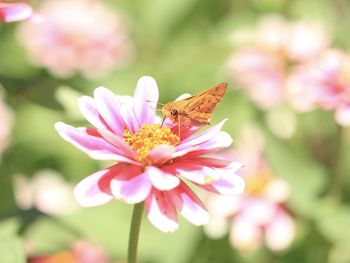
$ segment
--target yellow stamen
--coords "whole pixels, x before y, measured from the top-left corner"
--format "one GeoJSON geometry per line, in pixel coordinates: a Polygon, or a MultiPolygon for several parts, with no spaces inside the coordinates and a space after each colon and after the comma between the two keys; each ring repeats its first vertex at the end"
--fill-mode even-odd
{"type": "Polygon", "coordinates": [[[171,129],[167,127],[162,127],[162,129],[159,125],[151,124],[144,124],[140,129],[138,133],[132,133],[128,130],[125,130],[123,133],[124,140],[130,145],[130,147],[136,151],[138,155],[138,160],[144,165],[149,165],[148,155],[149,151],[156,147],[160,145],[175,145],[179,143],[179,138],[176,134],[172,133],[171,129]]]}
{"type": "Polygon", "coordinates": [[[245,192],[249,195],[253,195],[258,196],[264,195],[265,192],[267,187],[274,179],[270,170],[268,169],[263,169],[263,170],[253,175],[249,175],[245,177],[246,184],[246,188],[245,192]]]}

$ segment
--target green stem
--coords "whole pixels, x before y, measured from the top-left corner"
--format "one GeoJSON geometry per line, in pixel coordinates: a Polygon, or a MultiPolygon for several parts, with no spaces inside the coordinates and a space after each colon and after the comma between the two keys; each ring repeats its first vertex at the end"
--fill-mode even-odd
{"type": "Polygon", "coordinates": [[[137,203],[139,204],[135,204],[133,211],[132,218],[129,235],[128,254],[128,258],[127,263],[136,263],[137,261],[137,250],[138,244],[139,234],[141,223],[143,213],[144,205],[143,203],[137,203]]]}

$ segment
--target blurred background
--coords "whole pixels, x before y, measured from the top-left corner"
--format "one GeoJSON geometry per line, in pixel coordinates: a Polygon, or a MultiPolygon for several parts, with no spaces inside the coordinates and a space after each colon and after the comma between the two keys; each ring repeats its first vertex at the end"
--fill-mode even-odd
{"type": "Polygon", "coordinates": [[[246,165],[240,172],[247,184],[244,195],[226,198],[197,193],[203,197],[211,215],[211,222],[204,228],[197,228],[182,219],[180,229],[175,234],[165,234],[156,229],[145,219],[142,224],[138,261],[148,263],[315,262],[350,263],[350,62],[349,53],[350,1],[344,0],[176,0],[129,1],[125,0],[94,1],[90,0],[27,1],[35,12],[29,19],[12,23],[0,22],[0,262],[9,263],[16,262],[125,262],[129,227],[132,207],[117,201],[101,207],[82,208],[75,202],[72,192],[75,184],[88,175],[108,165],[91,159],[61,139],[53,128],[55,122],[60,120],[75,126],[87,125],[78,109],[76,100],[82,95],[92,95],[94,87],[104,86],[121,95],[131,95],[138,79],[144,75],[154,76],[160,89],[160,102],[165,103],[184,93],[195,94],[223,81],[229,82],[229,90],[214,114],[212,124],[229,117],[224,129],[234,137],[233,148],[221,154],[246,165]]]}

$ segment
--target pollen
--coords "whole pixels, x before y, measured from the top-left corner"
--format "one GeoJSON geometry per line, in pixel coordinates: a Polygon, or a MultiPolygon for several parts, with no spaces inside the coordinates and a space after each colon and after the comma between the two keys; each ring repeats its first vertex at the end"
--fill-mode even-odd
{"type": "Polygon", "coordinates": [[[179,137],[171,131],[171,129],[167,127],[160,127],[159,125],[151,124],[144,124],[140,129],[138,133],[133,133],[126,129],[123,133],[124,140],[128,143],[129,146],[137,152],[138,156],[138,160],[144,165],[149,164],[148,155],[149,151],[156,147],[160,145],[177,145],[179,142],[179,137]]]}

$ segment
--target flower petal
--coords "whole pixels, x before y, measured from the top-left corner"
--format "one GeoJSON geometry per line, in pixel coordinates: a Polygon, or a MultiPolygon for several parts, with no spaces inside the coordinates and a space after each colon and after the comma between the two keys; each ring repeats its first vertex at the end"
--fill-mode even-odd
{"type": "Polygon", "coordinates": [[[165,169],[160,169],[156,167],[152,166],[149,166],[146,171],[151,181],[153,186],[159,190],[164,190],[162,191],[174,189],[176,187],[180,184],[180,180],[176,175],[171,173],[164,168],[165,169]]]}
{"type": "Polygon", "coordinates": [[[141,127],[142,123],[139,123],[137,118],[132,108],[129,104],[121,104],[120,109],[120,113],[122,117],[125,124],[126,128],[127,129],[133,133],[134,133],[138,132],[140,127],[141,127]]]}
{"type": "Polygon", "coordinates": [[[175,206],[170,199],[166,192],[158,191],[153,189],[150,195],[145,201],[145,205],[147,216],[151,223],[157,228],[164,232],[173,232],[178,229],[178,223],[176,210],[175,206]]]}
{"type": "Polygon", "coordinates": [[[75,128],[69,125],[67,125],[61,122],[57,122],[55,125],[55,129],[57,130],[61,137],[75,146],[87,154],[92,158],[98,160],[108,160],[138,164],[138,163],[124,156],[122,151],[116,148],[101,137],[96,130],[92,129],[80,128],[75,128]]]}
{"type": "Polygon", "coordinates": [[[230,243],[236,248],[241,251],[248,252],[254,251],[262,243],[263,233],[261,227],[248,220],[241,216],[237,216],[234,221],[230,233],[230,243]]]}
{"type": "Polygon", "coordinates": [[[294,238],[295,234],[295,225],[291,216],[284,211],[285,210],[280,209],[273,220],[266,226],[265,239],[267,246],[272,250],[276,251],[280,251],[286,249],[292,242],[294,238]]]}
{"type": "Polygon", "coordinates": [[[0,3],[0,21],[2,20],[9,23],[10,22],[15,22],[19,21],[24,20],[32,16],[33,12],[32,7],[29,5],[25,3],[0,3]]]}
{"type": "Polygon", "coordinates": [[[127,204],[128,203],[132,204],[141,202],[145,200],[149,194],[151,190],[152,186],[151,182],[148,177],[148,174],[142,172],[142,168],[138,166],[124,164],[125,166],[121,169],[119,173],[111,182],[111,191],[115,198],[124,200],[127,204]]]}
{"type": "Polygon", "coordinates": [[[148,156],[149,161],[154,165],[160,166],[165,163],[172,158],[172,156],[175,152],[175,147],[171,145],[160,145],[156,147],[149,151],[148,156]]]}
{"type": "Polygon", "coordinates": [[[154,123],[155,114],[159,97],[158,87],[156,81],[152,77],[144,76],[139,79],[134,94],[135,103],[134,108],[135,114],[140,123],[149,124],[154,123]]]}
{"type": "Polygon", "coordinates": [[[133,159],[136,159],[138,155],[137,154],[122,138],[107,130],[102,130],[104,131],[99,131],[102,137],[112,144],[117,148],[123,152],[127,156],[133,159]]]}
{"type": "Polygon", "coordinates": [[[202,155],[218,151],[226,148],[230,146],[233,142],[232,138],[228,133],[220,131],[214,138],[213,138],[207,141],[193,147],[188,148],[177,152],[172,155],[173,158],[182,156],[188,158],[193,158],[197,156],[202,156],[202,155]]]}
{"type": "Polygon", "coordinates": [[[180,211],[181,215],[193,224],[198,226],[207,224],[209,221],[209,215],[200,199],[194,193],[185,183],[181,183],[179,187],[170,192],[172,193],[171,197],[176,207],[180,211]]]}
{"type": "Polygon", "coordinates": [[[216,169],[205,166],[199,163],[194,163],[190,160],[175,160],[169,167],[175,170],[175,174],[176,173],[185,178],[191,181],[200,185],[202,185],[211,184],[212,182],[220,179],[220,175],[219,174],[222,169],[216,169]]]}
{"type": "Polygon", "coordinates": [[[83,96],[79,98],[78,102],[80,110],[84,117],[95,127],[100,131],[101,130],[106,130],[110,129],[101,116],[97,110],[95,104],[94,99],[88,96],[83,96]]]}
{"type": "Polygon", "coordinates": [[[96,206],[104,204],[114,199],[109,189],[109,184],[111,180],[115,175],[112,169],[108,169],[99,171],[85,178],[75,187],[74,191],[75,197],[78,203],[83,206],[96,206]]]}
{"type": "Polygon", "coordinates": [[[350,105],[345,104],[341,104],[343,105],[338,106],[335,112],[335,119],[337,123],[343,126],[350,126],[350,105]]]}
{"type": "Polygon", "coordinates": [[[194,136],[188,138],[182,141],[177,147],[177,151],[179,151],[189,147],[193,147],[194,146],[208,141],[215,137],[220,131],[227,119],[225,119],[218,124],[194,136]]]}
{"type": "Polygon", "coordinates": [[[230,172],[220,173],[220,179],[219,179],[215,181],[210,184],[204,185],[198,185],[202,188],[208,191],[224,195],[237,195],[243,193],[245,186],[245,181],[239,176],[233,173],[230,172]]]}
{"type": "Polygon", "coordinates": [[[120,103],[114,94],[109,90],[103,87],[98,87],[100,88],[95,89],[94,93],[95,103],[98,111],[102,117],[106,122],[111,129],[118,135],[122,135],[122,134],[125,129],[125,124],[121,115],[120,108],[120,103]]]}

